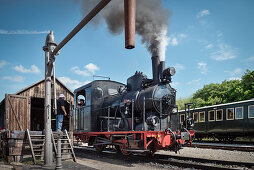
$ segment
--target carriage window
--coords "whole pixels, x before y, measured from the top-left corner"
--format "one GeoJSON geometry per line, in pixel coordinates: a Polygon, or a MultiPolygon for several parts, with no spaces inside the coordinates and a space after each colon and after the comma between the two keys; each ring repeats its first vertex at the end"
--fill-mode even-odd
{"type": "Polygon", "coordinates": [[[114,95],[118,94],[118,90],[116,89],[108,89],[108,94],[110,95],[114,95]]]}
{"type": "Polygon", "coordinates": [[[194,112],[196,113],[193,113],[193,119],[195,123],[198,122],[198,112],[194,112]]]}
{"type": "Polygon", "coordinates": [[[216,113],[216,121],[219,121],[223,120],[223,110],[221,109],[222,110],[217,110],[216,113]]]}
{"type": "Polygon", "coordinates": [[[205,122],[205,112],[199,112],[199,122],[205,122]]]}
{"type": "Polygon", "coordinates": [[[250,118],[254,118],[254,105],[252,105],[248,107],[248,117],[250,118]]]}
{"type": "Polygon", "coordinates": [[[243,107],[236,107],[235,110],[235,119],[243,119],[243,107]]]}
{"type": "Polygon", "coordinates": [[[213,110],[214,111],[209,111],[209,121],[215,121],[215,111],[213,110]]]}
{"type": "Polygon", "coordinates": [[[183,114],[181,114],[180,117],[180,123],[183,123],[185,119],[185,115],[183,114]]]}
{"type": "Polygon", "coordinates": [[[234,118],[234,109],[232,108],[227,108],[227,113],[226,111],[227,115],[227,120],[233,120],[234,118]]]}

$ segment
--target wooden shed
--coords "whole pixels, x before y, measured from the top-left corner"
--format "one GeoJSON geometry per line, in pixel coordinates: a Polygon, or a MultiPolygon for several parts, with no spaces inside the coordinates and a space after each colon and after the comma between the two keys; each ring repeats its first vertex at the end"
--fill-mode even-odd
{"type": "MultiPolygon", "coordinates": [[[[34,131],[40,131],[44,129],[44,108],[45,86],[44,79],[37,82],[19,91],[14,94],[6,94],[5,97],[0,104],[0,125],[2,129],[9,130],[24,130],[28,129],[34,131]]],[[[70,110],[74,100],[73,92],[64,85],[56,77],[56,87],[57,99],[59,94],[64,93],[66,102],[65,107],[69,117],[64,117],[63,128],[69,130],[70,114],[70,110]]],[[[55,128],[55,115],[52,108],[52,130],[56,129],[55,128]]],[[[52,100],[53,98],[53,85],[52,87],[52,100]]],[[[53,99],[52,101],[52,107],[53,105],[53,99]]]]}

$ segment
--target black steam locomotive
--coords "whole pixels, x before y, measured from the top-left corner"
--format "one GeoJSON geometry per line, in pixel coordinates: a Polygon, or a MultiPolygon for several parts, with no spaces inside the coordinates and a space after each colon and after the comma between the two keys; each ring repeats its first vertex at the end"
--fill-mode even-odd
{"type": "Polygon", "coordinates": [[[171,78],[175,73],[175,69],[171,67],[164,69],[164,61],[160,62],[157,56],[152,57],[153,75],[153,79],[149,79],[141,72],[137,72],[127,80],[127,85],[117,82],[109,80],[97,80],[79,88],[74,91],[75,106],[74,123],[75,135],[81,138],[90,145],[94,145],[96,149],[101,150],[108,145],[113,145],[120,149],[124,153],[128,153],[137,150],[142,150],[152,152],[154,153],[157,149],[172,150],[177,151],[185,141],[189,142],[192,140],[193,132],[186,129],[177,132],[170,130],[169,117],[175,107],[176,90],[170,86],[171,78]],[[84,97],[86,102],[85,106],[79,106],[78,99],[84,97]]]}

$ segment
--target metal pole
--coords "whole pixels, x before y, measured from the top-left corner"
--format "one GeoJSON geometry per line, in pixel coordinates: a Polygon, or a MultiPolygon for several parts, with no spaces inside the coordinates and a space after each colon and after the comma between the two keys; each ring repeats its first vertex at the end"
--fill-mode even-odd
{"type": "Polygon", "coordinates": [[[101,0],[93,10],[78,24],[62,41],[58,46],[54,49],[53,54],[57,54],[58,51],[73,37],[87,24],[90,20],[106,6],[110,1],[111,0],[101,0]]]}
{"type": "Polygon", "coordinates": [[[45,45],[43,48],[43,49],[45,52],[45,91],[44,110],[44,121],[45,137],[45,141],[44,160],[44,165],[47,166],[52,166],[53,160],[52,156],[53,156],[52,148],[51,131],[51,79],[52,65],[54,61],[54,55],[52,55],[52,53],[54,49],[57,45],[54,40],[54,38],[53,31],[50,31],[46,38],[45,45]]]}
{"type": "Polygon", "coordinates": [[[162,118],[162,99],[160,99],[160,129],[161,131],[162,118]]]}
{"type": "Polygon", "coordinates": [[[108,107],[108,123],[107,121],[108,129],[108,133],[110,131],[109,127],[109,123],[110,111],[110,107],[108,107]]]}
{"type": "Polygon", "coordinates": [[[57,137],[57,149],[56,164],[56,169],[62,169],[62,165],[61,154],[61,134],[59,133],[57,137]]]}
{"type": "Polygon", "coordinates": [[[141,130],[145,131],[146,130],[145,127],[145,97],[144,97],[143,110],[143,129],[141,130]]]}
{"type": "Polygon", "coordinates": [[[57,107],[56,92],[56,83],[55,68],[55,62],[53,62],[53,84],[54,98],[54,109],[53,107],[54,111],[55,116],[57,113],[57,107]]]}
{"type": "Polygon", "coordinates": [[[134,100],[132,98],[132,131],[134,131],[134,100]]]}

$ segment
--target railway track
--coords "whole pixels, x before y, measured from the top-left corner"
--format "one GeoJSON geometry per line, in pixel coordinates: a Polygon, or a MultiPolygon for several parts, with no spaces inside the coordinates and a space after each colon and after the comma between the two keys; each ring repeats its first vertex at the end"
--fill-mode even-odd
{"type": "Polygon", "coordinates": [[[211,143],[197,142],[193,142],[191,147],[204,148],[216,149],[231,150],[241,151],[254,152],[254,145],[250,145],[238,144],[234,144],[218,143],[211,143]]]}
{"type": "MultiPolygon", "coordinates": [[[[199,158],[187,157],[176,155],[175,156],[162,154],[155,154],[154,157],[148,157],[143,154],[138,154],[135,153],[129,156],[125,156],[118,154],[117,155],[115,150],[109,149],[101,153],[96,152],[94,148],[90,147],[75,147],[75,149],[78,153],[82,152],[87,154],[90,156],[94,155],[95,156],[103,156],[117,160],[120,160],[131,161],[131,163],[141,163],[139,162],[148,163],[154,163],[162,165],[163,167],[172,166],[184,168],[206,169],[241,169],[252,168],[254,167],[254,163],[241,162],[218,160],[214,160],[199,158]]],[[[82,155],[76,154],[78,155],[82,157],[82,155]]]]}

